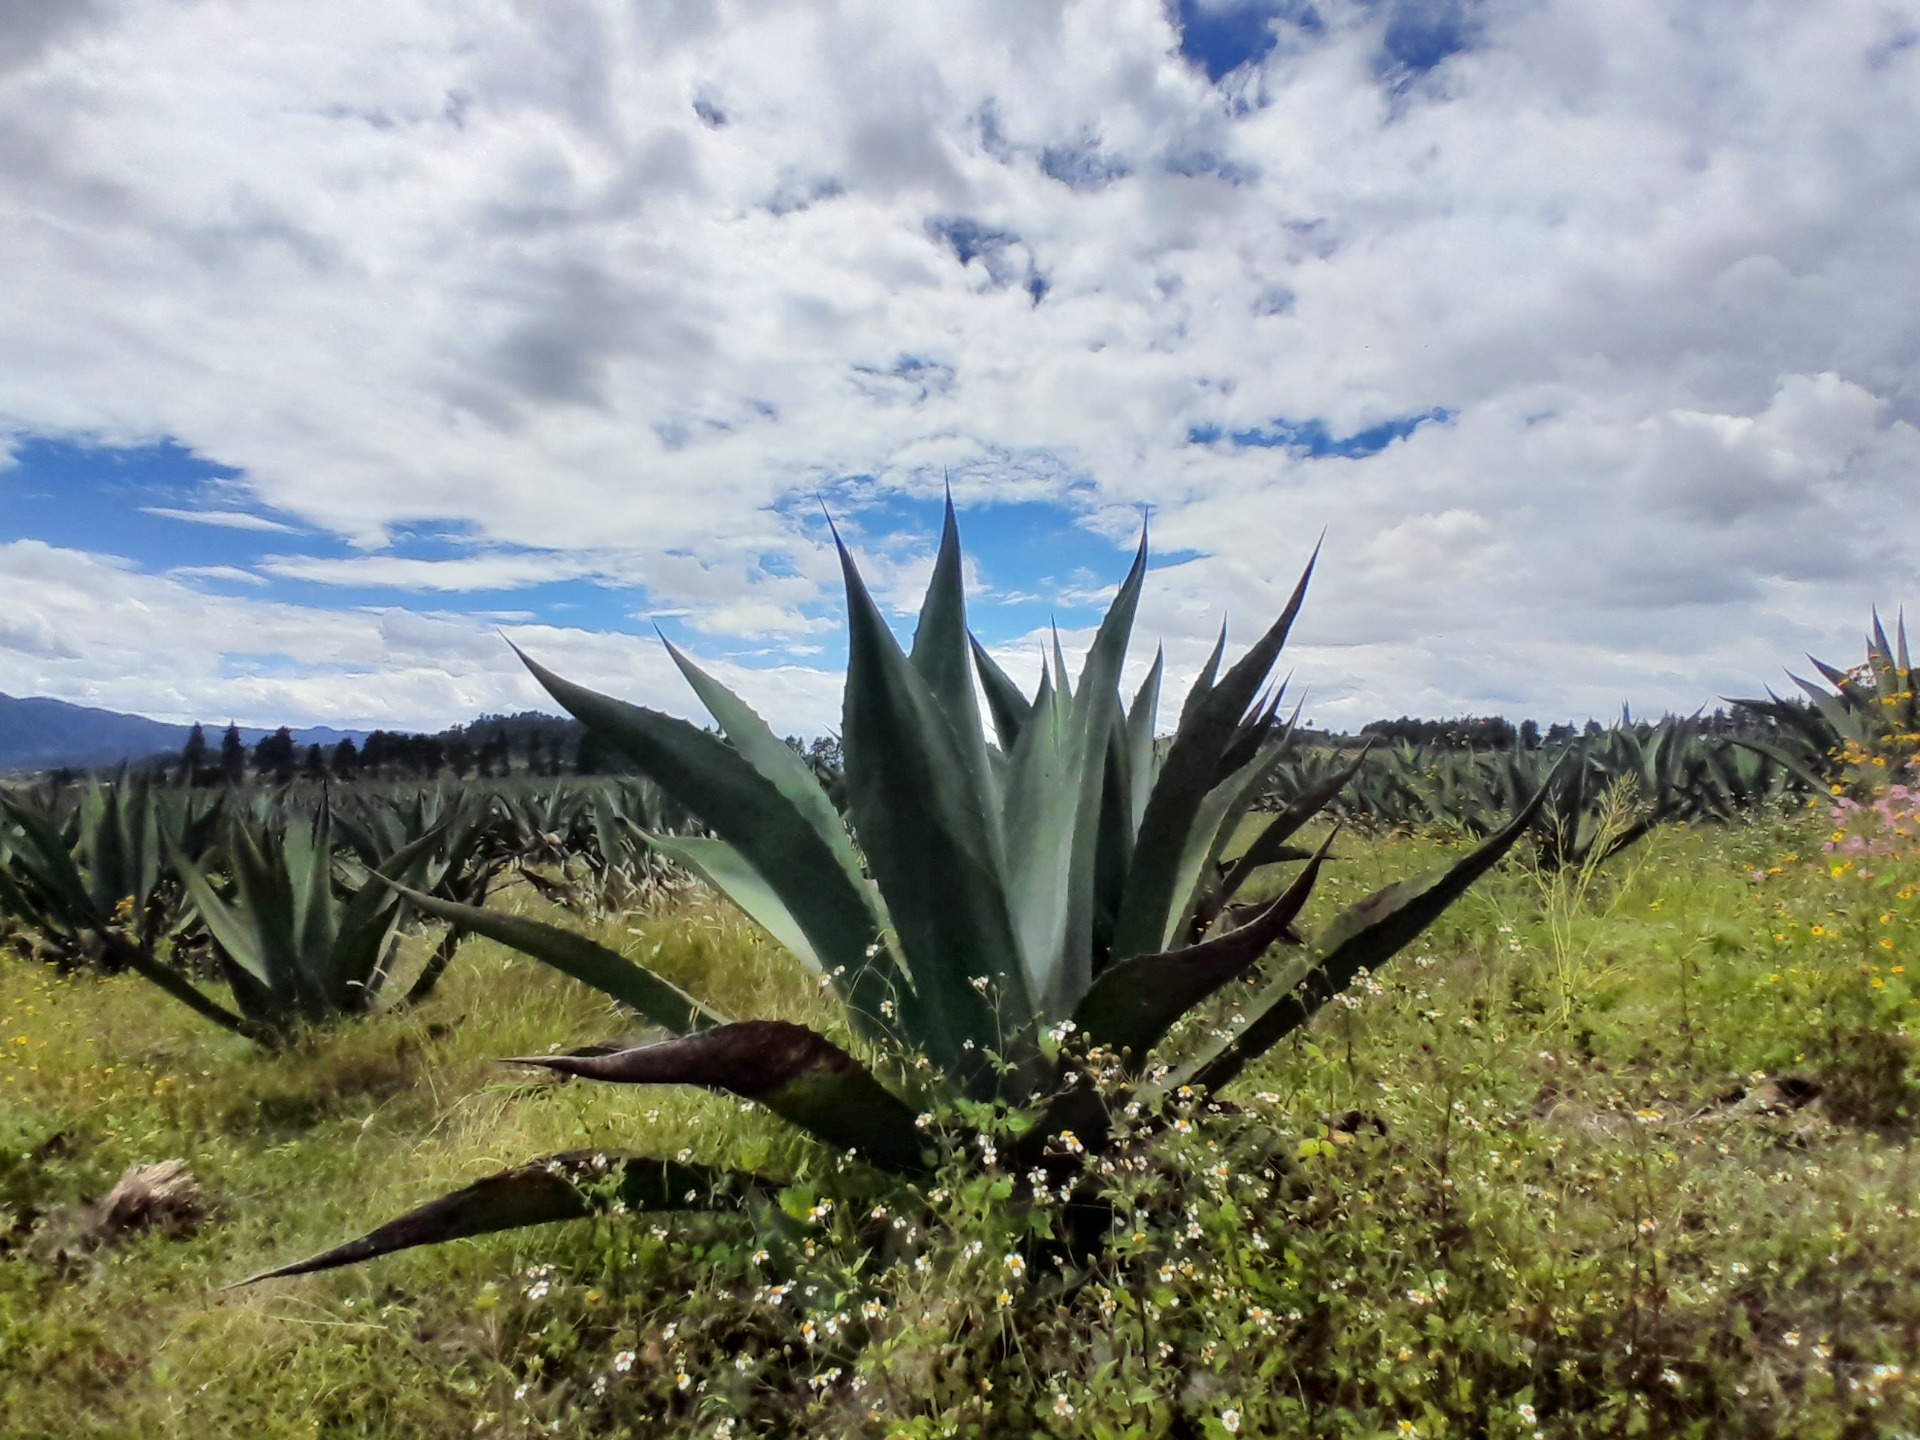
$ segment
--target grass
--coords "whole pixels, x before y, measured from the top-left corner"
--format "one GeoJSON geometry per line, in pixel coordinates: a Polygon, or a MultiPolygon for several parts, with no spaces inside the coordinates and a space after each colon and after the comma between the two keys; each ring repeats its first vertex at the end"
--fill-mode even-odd
{"type": "MultiPolygon", "coordinates": [[[[1920,859],[1828,863],[1810,819],[1724,831],[1665,830],[1593,874],[1495,873],[1394,964],[1265,1062],[1120,1177],[1126,1222],[1090,1272],[1056,1272],[1029,1243],[1048,1215],[1001,1204],[991,1179],[853,1203],[848,1185],[752,1107],[705,1094],[554,1084],[498,1066],[497,1058],[620,1035],[625,1022],[589,992],[481,942],[469,942],[430,1006],[320,1033],[281,1057],[210,1032],[130,978],[67,977],[9,959],[0,965],[0,1236],[0,1409],[8,1436],[687,1435],[1897,1435],[1920,1426],[1909,1391],[1920,1335],[1909,970],[1920,965],[1920,859]],[[542,1153],[597,1144],[755,1167],[794,1178],[782,1206],[755,1219],[620,1217],[408,1252],[360,1269],[230,1291],[245,1276],[345,1239],[443,1190],[542,1153]],[[187,1159],[213,1203],[200,1233],[89,1250],[75,1242],[75,1209],[135,1162],[187,1159]]],[[[816,984],[732,913],[697,893],[598,929],[727,1012],[834,1023],[816,984]]],[[[1320,913],[1441,859],[1435,839],[1343,837],[1320,913]]],[[[1194,1026],[1225,1024],[1232,996],[1194,1026]]]]}

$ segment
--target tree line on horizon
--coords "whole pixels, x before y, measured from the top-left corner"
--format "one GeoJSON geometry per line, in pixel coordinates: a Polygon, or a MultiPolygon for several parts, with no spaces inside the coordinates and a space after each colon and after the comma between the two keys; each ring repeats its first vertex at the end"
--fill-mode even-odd
{"type": "MultiPolygon", "coordinates": [[[[623,756],[600,742],[576,720],[526,710],[512,715],[488,714],[438,732],[373,731],[360,741],[347,737],[333,745],[300,744],[285,725],[250,745],[233,723],[214,741],[203,724],[195,724],[179,754],[154,756],[134,767],[186,787],[406,780],[592,777],[635,773],[623,756]]],[[[1404,716],[1366,723],[1356,734],[1297,725],[1294,738],[1311,747],[1335,748],[1366,740],[1436,751],[1524,751],[1550,749],[1606,732],[1598,720],[1542,726],[1532,718],[1515,722],[1498,715],[1428,719],[1404,716]]],[[[1749,735],[1771,728],[1759,717],[1719,709],[1691,717],[1697,732],[1720,736],[1749,735]]],[[[787,742],[824,776],[840,769],[840,739],[830,735],[810,738],[787,736],[787,742]]],[[[56,785],[77,777],[72,768],[62,767],[51,775],[56,785]]],[[[1639,722],[1624,708],[1619,724],[1632,728],[1639,722]]]]}
{"type": "Polygon", "coordinates": [[[348,736],[332,746],[299,744],[285,725],[249,746],[236,726],[230,723],[215,746],[203,725],[195,724],[177,758],[149,763],[148,770],[170,769],[175,782],[191,787],[243,785],[252,782],[285,785],[299,780],[353,783],[361,780],[503,778],[515,774],[545,777],[623,773],[628,767],[575,722],[528,711],[514,716],[484,715],[473,722],[436,733],[375,730],[359,742],[348,736]]]}

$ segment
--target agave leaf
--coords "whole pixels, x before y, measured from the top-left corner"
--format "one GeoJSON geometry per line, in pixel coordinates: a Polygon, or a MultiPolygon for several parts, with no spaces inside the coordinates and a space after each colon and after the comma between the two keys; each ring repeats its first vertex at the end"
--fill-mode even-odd
{"type": "Polygon", "coordinates": [[[1214,905],[1203,914],[1201,907],[1209,901],[1205,886],[1221,873],[1218,858],[1255,795],[1283,753],[1282,745],[1273,745],[1266,754],[1253,756],[1241,769],[1215,785],[1194,814],[1176,878],[1175,905],[1169,912],[1160,948],[1169,949],[1195,929],[1195,921],[1210,922],[1220,907],[1214,905]]]}
{"type": "Polygon", "coordinates": [[[674,662],[733,746],[806,820],[855,886],[864,887],[864,874],[845,825],[807,761],[773,732],[763,719],[730,690],[700,668],[678,648],[663,640],[674,662]]]}
{"type": "Polygon", "coordinates": [[[1007,897],[1027,984],[1048,1018],[1059,1013],[1062,962],[1070,946],[1069,936],[1074,884],[1075,828],[1080,809],[1081,737],[1075,725],[1072,702],[1049,690],[1032,710],[1007,761],[1003,829],[1007,853],[1007,897]]]}
{"type": "Polygon", "coordinates": [[[538,921],[447,901],[389,881],[413,906],[427,914],[516,949],[609,996],[676,1034],[726,1023],[725,1017],[660,977],[606,947],[567,930],[538,921]]]}
{"type": "Polygon", "coordinates": [[[1113,928],[1123,896],[1127,869],[1130,865],[1133,840],[1132,792],[1133,784],[1129,739],[1125,719],[1116,716],[1107,743],[1096,843],[1090,935],[1091,944],[1090,973],[1097,976],[1111,960],[1113,928]]]}
{"type": "Polygon", "coordinates": [[[331,973],[338,932],[332,885],[331,817],[323,801],[309,829],[290,818],[282,855],[287,871],[293,907],[289,950],[300,959],[309,984],[325,995],[332,1008],[346,1008],[348,1003],[341,977],[331,973]]]}
{"type": "Polygon", "coordinates": [[[1297,984],[1289,976],[1267,987],[1251,1008],[1248,1024],[1175,1074],[1168,1085],[1186,1084],[1217,1092],[1268,1049],[1310,1019],[1325,1002],[1348,987],[1363,969],[1375,969],[1419,935],[1503,855],[1527,829],[1546,801],[1549,787],[1544,784],[1514,819],[1461,859],[1428,875],[1388,886],[1342,913],[1316,939],[1317,962],[1297,984]]]}
{"type": "Polygon", "coordinates": [[[1128,853],[1130,857],[1132,836],[1137,831],[1156,777],[1155,756],[1155,729],[1164,669],[1164,650],[1157,648],[1154,660],[1127,713],[1125,735],[1129,797],[1128,853]]]}
{"type": "Polygon", "coordinates": [[[823,965],[812,944],[781,898],[729,843],[721,840],[696,837],[680,837],[642,832],[651,846],[685,866],[732,901],[815,974],[823,973],[823,965]]]}
{"type": "Polygon", "coordinates": [[[128,845],[135,858],[128,882],[137,912],[144,916],[150,899],[159,884],[162,867],[162,857],[159,837],[160,809],[152,784],[142,784],[128,795],[132,812],[127,818],[128,845]]]}
{"type": "Polygon", "coordinates": [[[275,851],[282,850],[277,837],[264,827],[256,837],[252,827],[237,819],[229,828],[227,855],[234,886],[235,906],[227,908],[226,936],[214,927],[213,916],[202,915],[224,949],[237,924],[244,933],[249,956],[234,955],[241,965],[265,984],[275,1007],[288,1012],[299,1010],[311,1014],[318,1010],[296,948],[294,892],[290,876],[275,851]]]}
{"type": "Polygon", "coordinates": [[[898,934],[928,1026],[923,1043],[936,1060],[979,1096],[995,1093],[997,1076],[982,1050],[993,1049],[1015,1064],[1039,1054],[1032,1032],[1034,1012],[1007,903],[1000,831],[968,769],[947,717],[888,629],[846,549],[840,546],[849,617],[849,660],[842,731],[850,815],[898,934]],[[973,983],[978,978],[995,999],[992,1007],[973,983]]]}
{"type": "Polygon", "coordinates": [[[1175,733],[1186,729],[1197,717],[1200,708],[1212,691],[1223,656],[1227,635],[1227,624],[1223,621],[1216,642],[1184,701],[1175,733]]]}
{"type": "MultiPolygon", "coordinates": [[[[269,1005],[277,993],[260,931],[243,910],[237,910],[218,894],[198,865],[182,854],[175,854],[174,867],[194,907],[218,944],[223,955],[253,981],[269,1005]]],[[[236,997],[242,1000],[243,1010],[247,1008],[245,995],[236,990],[236,997]]]]}
{"type": "Polygon", "coordinates": [[[1285,938],[1315,885],[1332,839],[1331,835],[1282,895],[1257,912],[1246,924],[1200,944],[1168,952],[1131,957],[1106,968],[1076,1010],[1073,1018],[1090,1042],[1129,1056],[1135,1070],[1184,1013],[1216,990],[1249,970],[1275,941],[1285,938]]]}
{"type": "Polygon", "coordinates": [[[405,881],[416,878],[446,836],[444,824],[421,835],[386,858],[354,895],[338,908],[328,949],[323,953],[324,978],[334,1007],[343,1010],[362,1008],[379,993],[387,977],[381,968],[388,938],[399,918],[399,894],[373,879],[405,881]]]}
{"type": "Polygon", "coordinates": [[[914,1112],[849,1054],[807,1027],[785,1021],[763,1020],[730,1023],[690,1036],[603,1055],[558,1055],[526,1057],[513,1062],[589,1079],[626,1084],[689,1084],[735,1094],[755,1101],[838,1150],[857,1151],[860,1157],[889,1170],[918,1174],[927,1170],[926,1145],[916,1126],[914,1112]]]}
{"type": "Polygon", "coordinates": [[[956,515],[950,493],[946,498],[942,534],[934,569],[925,595],[909,657],[952,729],[960,756],[969,769],[979,794],[994,795],[974,682],[964,602],[964,578],[956,515]]]}
{"type": "Polygon", "coordinates": [[[1079,797],[1071,854],[1071,888],[1064,950],[1049,997],[1048,1014],[1065,1014],[1084,996],[1092,980],[1097,886],[1102,862],[1101,826],[1111,746],[1125,723],[1118,687],[1147,570],[1147,532],[1143,527],[1136,554],[1087,652],[1073,706],[1079,776],[1079,797]]]}
{"type": "Polygon", "coordinates": [[[240,1285],[356,1264],[410,1248],[603,1213],[617,1202],[632,1211],[735,1210],[746,1194],[772,1191],[771,1183],[756,1176],[603,1151],[573,1151],[553,1156],[487,1177],[411,1211],[359,1239],[298,1262],[247,1278],[240,1285]]]}
{"type": "Polygon", "coordinates": [[[686,722],[603,696],[567,681],[522,655],[531,672],[564,708],[626,752],[674,800],[729,842],[779,895],[827,968],[847,967],[846,991],[863,1014],[878,1013],[884,1000],[909,988],[881,939],[881,922],[865,883],[856,883],[809,819],[733,745],[686,722]]]}
{"type": "Polygon", "coordinates": [[[1144,536],[1137,556],[1089,648],[1077,692],[1042,690],[1008,761],[1003,828],[1006,842],[1007,893],[1030,988],[1045,1019],[1067,1015],[1092,982],[1094,889],[1099,860],[1101,805],[1111,742],[1120,717],[1117,682],[1145,574],[1144,536]]]}
{"type": "Polygon", "coordinates": [[[90,784],[80,808],[80,845],[86,860],[89,895],[95,909],[104,916],[112,913],[119,898],[131,895],[133,884],[128,881],[131,857],[127,841],[120,785],[90,784]]]}
{"type": "Polygon", "coordinates": [[[1870,694],[1848,673],[1827,664],[1809,654],[1808,659],[1835,688],[1844,697],[1856,706],[1863,706],[1871,700],[1870,694]]]}
{"type": "Polygon", "coordinates": [[[1011,752],[1033,706],[1012,680],[979,642],[970,635],[969,640],[975,667],[979,675],[1000,747],[1005,752],[1011,752]]]}
{"type": "Polygon", "coordinates": [[[1235,862],[1222,883],[1220,898],[1222,904],[1229,900],[1258,869],[1290,857],[1286,843],[1306,823],[1321,812],[1339,794],[1361,769],[1372,746],[1369,739],[1353,762],[1319,783],[1304,790],[1285,806],[1235,862]]]}
{"type": "Polygon", "coordinates": [[[1114,950],[1117,958],[1161,950],[1186,898],[1180,884],[1197,815],[1212,789],[1219,761],[1233,739],[1248,708],[1278,656],[1305,594],[1316,561],[1310,559],[1280,617],[1201,699],[1191,695],[1142,817],[1124,901],[1115,931],[1114,950]]]}
{"type": "MultiPolygon", "coordinates": [[[[1256,702],[1254,709],[1238,728],[1232,740],[1222,755],[1216,771],[1217,778],[1222,780],[1249,764],[1262,752],[1278,723],[1278,709],[1284,698],[1287,682],[1283,682],[1265,703],[1256,702]]],[[[1300,713],[1299,705],[1282,730],[1283,737],[1290,732],[1300,713]]]]}

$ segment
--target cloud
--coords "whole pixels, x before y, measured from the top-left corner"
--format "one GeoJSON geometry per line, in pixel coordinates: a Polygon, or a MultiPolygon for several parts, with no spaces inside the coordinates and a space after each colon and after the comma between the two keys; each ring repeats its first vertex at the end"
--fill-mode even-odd
{"type": "Polygon", "coordinates": [[[245,584],[256,587],[265,587],[269,582],[265,577],[253,571],[234,566],[218,565],[178,566],[166,571],[167,575],[173,578],[191,580],[198,579],[245,584]]]}
{"type": "MultiPolygon", "coordinates": [[[[630,700],[706,721],[658,640],[536,624],[496,624],[465,615],[424,613],[399,607],[335,610],[205,592],[173,578],[141,574],[82,553],[24,540],[0,549],[0,667],[8,694],[45,694],[182,723],[232,719],[251,725],[339,723],[359,727],[436,728],[486,712],[557,709],[514,657],[508,639],[570,678],[630,700]]],[[[720,659],[710,668],[786,728],[813,735],[837,724],[839,677],[796,664],[751,669],[720,659]]]]}
{"type": "Polygon", "coordinates": [[[379,555],[338,558],[282,556],[265,559],[259,568],[275,577],[333,586],[390,589],[418,592],[465,592],[510,590],[593,574],[593,565],[572,558],[547,554],[497,553],[438,560],[379,555]]]}
{"type": "Polygon", "coordinates": [[[183,522],[230,529],[274,533],[298,533],[297,528],[265,517],[246,512],[227,510],[197,510],[148,505],[139,507],[142,513],[183,522]]]}
{"type": "Polygon", "coordinates": [[[38,60],[56,45],[71,38],[99,19],[99,6],[91,0],[68,0],[61,4],[48,4],[38,0],[0,0],[0,71],[26,66],[38,60]]]}
{"type": "MultiPolygon", "coordinates": [[[[89,7],[0,6],[0,303],[11,363],[0,377],[0,431],[128,442],[168,437],[245,477],[229,511],[152,510],[179,520],[269,511],[371,551],[347,558],[267,557],[269,580],[387,591],[414,610],[566,578],[633,587],[715,644],[827,633],[836,583],[810,497],[873,519],[861,542],[884,594],[931,538],[885,533],[905,496],[1049,500],[1121,546],[1144,505],[1163,554],[1141,627],[1191,666],[1226,613],[1239,628],[1270,612],[1323,527],[1329,547],[1299,638],[1329,718],[1490,707],[1595,715],[1751,691],[1799,648],[1846,653],[1869,605],[1915,594],[1916,453],[1920,213],[1901,203],[1920,175],[1920,7],[1911,0],[1739,8],[1697,27],[1644,0],[1597,10],[1565,0],[1325,0],[1312,6],[1233,0],[1000,0],[973,7],[787,6],[716,0],[643,10],[602,0],[543,6],[245,7],[106,0],[89,7]],[[470,551],[442,560],[376,553],[421,522],[473,537],[470,551]]],[[[337,624],[368,667],[384,654],[365,620],[303,609],[281,650],[313,670],[302,705],[465,704],[428,666],[403,690],[327,668],[337,624]]],[[[108,684],[114,670],[51,666],[0,651],[0,683],[108,684]]],[[[111,636],[28,600],[36,624],[148,675],[111,636]]],[[[212,678],[196,694],[264,695],[265,677],[212,678]]],[[[126,577],[87,567],[109,610],[126,577]]]]}

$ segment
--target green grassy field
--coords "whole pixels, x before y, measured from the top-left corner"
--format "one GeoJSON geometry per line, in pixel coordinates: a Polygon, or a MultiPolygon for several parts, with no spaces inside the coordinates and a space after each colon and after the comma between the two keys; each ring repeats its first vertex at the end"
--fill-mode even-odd
{"type": "MultiPolygon", "coordinates": [[[[469,943],[430,1006],[342,1026],[277,1057],[210,1030],[133,978],[68,978],[8,957],[0,976],[0,1431],[28,1436],[668,1435],[1898,1435],[1920,1427],[1910,1391],[1920,1338],[1909,969],[1920,967],[1920,858],[1830,867],[1810,818],[1724,830],[1663,830],[1595,875],[1545,878],[1509,861],[1389,966],[1176,1132],[1122,1173],[1125,1223],[1092,1269],[1031,1274],[1021,1244],[1048,1216],[999,1203],[992,1177],[857,1205],[858,1174],[806,1175],[808,1149],[751,1106],[706,1094],[554,1083],[495,1061],[622,1034],[623,1020],[595,994],[481,941],[469,943]],[[409,1252],[356,1269],[232,1290],[235,1281],[353,1236],[430,1196],[529,1157],[595,1144],[751,1166],[794,1178],[783,1207],[757,1220],[621,1216],[409,1252]],[[131,1164],[185,1159],[209,1198],[198,1233],[88,1246],[82,1209],[131,1164]]],[[[810,977],[723,905],[697,892],[596,930],[726,1012],[803,1019],[854,1045],[810,977]]],[[[1440,841],[1346,836],[1314,907],[1321,914],[1442,858],[1440,841]]],[[[1223,1024],[1232,996],[1191,1024],[1223,1024]]]]}

